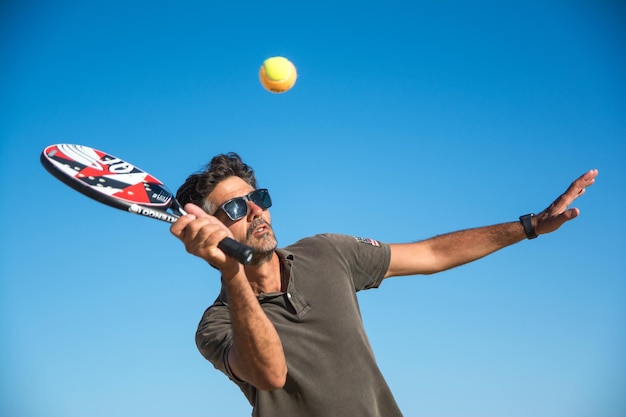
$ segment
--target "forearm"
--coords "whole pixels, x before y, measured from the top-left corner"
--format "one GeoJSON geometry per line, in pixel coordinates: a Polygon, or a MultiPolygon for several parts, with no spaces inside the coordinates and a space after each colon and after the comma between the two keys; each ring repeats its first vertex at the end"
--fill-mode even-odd
{"type": "Polygon", "coordinates": [[[448,269],[474,261],[506,247],[519,242],[525,239],[524,230],[519,221],[511,222],[464,230],[435,237],[428,242],[431,251],[435,260],[435,272],[448,269]]]}
{"type": "Polygon", "coordinates": [[[229,279],[225,279],[226,288],[228,292],[230,314],[233,332],[233,345],[228,356],[230,368],[238,377],[250,383],[259,389],[268,390],[279,388],[283,386],[286,378],[287,368],[281,341],[276,330],[262,309],[243,272],[240,273],[229,279]]]}
{"type": "MultiPolygon", "coordinates": [[[[407,244],[392,244],[390,265],[386,277],[392,276],[436,273],[448,269],[476,260],[524,239],[526,235],[520,221],[505,223],[455,232],[439,236],[419,242],[407,244]]],[[[575,208],[568,208],[573,201],[585,193],[586,188],[594,184],[598,171],[594,169],[587,172],[574,181],[563,194],[558,197],[549,207],[532,218],[533,226],[537,235],[554,232],[565,223],[579,216],[579,210],[575,208]]]]}
{"type": "Polygon", "coordinates": [[[422,274],[430,274],[442,271],[474,261],[522,240],[526,237],[521,223],[516,221],[454,232],[438,236],[422,241],[414,243],[392,245],[392,256],[390,268],[387,276],[392,276],[422,274]]]}

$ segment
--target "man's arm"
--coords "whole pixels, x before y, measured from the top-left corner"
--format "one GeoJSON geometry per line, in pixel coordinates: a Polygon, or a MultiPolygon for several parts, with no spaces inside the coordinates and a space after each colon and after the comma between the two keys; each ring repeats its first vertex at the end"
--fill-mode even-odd
{"type": "MultiPolygon", "coordinates": [[[[481,258],[503,248],[527,238],[522,223],[516,221],[454,232],[438,236],[419,242],[404,244],[391,244],[391,261],[386,277],[405,275],[431,274],[468,263],[481,258]]],[[[532,223],[537,235],[553,232],[566,222],[573,219],[579,215],[579,210],[575,208],[568,208],[576,198],[584,194],[587,187],[593,184],[598,174],[598,170],[590,170],[574,181],[565,192],[560,196],[545,210],[532,218],[532,223]]]]}
{"type": "Polygon", "coordinates": [[[287,367],[281,341],[275,328],[264,312],[249,283],[243,266],[237,261],[224,255],[216,246],[224,237],[233,237],[226,227],[216,218],[207,214],[200,208],[189,203],[184,208],[189,214],[182,217],[170,227],[170,231],[184,243],[188,252],[205,260],[210,264],[221,271],[223,283],[227,290],[229,301],[229,309],[233,334],[233,343],[227,358],[229,367],[236,377],[262,390],[282,389],[286,381],[287,367]]]}
{"type": "Polygon", "coordinates": [[[249,383],[261,390],[272,390],[282,388],[286,382],[287,366],[281,340],[275,328],[262,309],[260,304],[249,284],[241,266],[240,272],[231,277],[222,277],[229,296],[229,309],[233,333],[233,344],[228,354],[228,362],[232,372],[240,379],[249,383]]]}

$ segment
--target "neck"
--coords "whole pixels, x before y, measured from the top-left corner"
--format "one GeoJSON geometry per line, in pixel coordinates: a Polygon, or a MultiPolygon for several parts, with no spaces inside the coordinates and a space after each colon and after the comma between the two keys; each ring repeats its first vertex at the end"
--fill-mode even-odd
{"type": "Polygon", "coordinates": [[[259,265],[250,265],[245,267],[245,272],[251,287],[255,294],[278,292],[282,291],[282,286],[280,260],[277,254],[274,252],[271,259],[259,265]]]}

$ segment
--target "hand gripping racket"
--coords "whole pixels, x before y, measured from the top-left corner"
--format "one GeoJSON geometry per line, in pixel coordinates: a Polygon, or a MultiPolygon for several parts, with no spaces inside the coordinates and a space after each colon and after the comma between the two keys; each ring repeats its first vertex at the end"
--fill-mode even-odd
{"type": "MultiPolygon", "coordinates": [[[[40,160],[45,169],[59,180],[79,192],[97,201],[118,209],[171,223],[175,222],[179,217],[186,214],[180,204],[163,183],[148,173],[121,159],[101,151],[86,146],[70,144],[57,144],[46,147],[40,156],[40,160]]],[[[225,238],[217,245],[223,252],[245,265],[253,259],[253,249],[230,238],[225,238]]]]}

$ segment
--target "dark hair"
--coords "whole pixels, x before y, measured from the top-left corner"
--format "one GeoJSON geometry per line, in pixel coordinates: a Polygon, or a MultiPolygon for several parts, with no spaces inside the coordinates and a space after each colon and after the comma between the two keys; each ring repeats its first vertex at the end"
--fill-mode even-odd
{"type": "Polygon", "coordinates": [[[237,153],[231,152],[230,153],[217,155],[206,165],[202,171],[189,175],[176,194],[176,198],[183,206],[188,203],[193,203],[201,207],[210,214],[215,208],[211,207],[206,198],[222,180],[234,176],[239,177],[254,188],[257,188],[255,175],[253,169],[242,161],[240,156],[237,153]]]}

